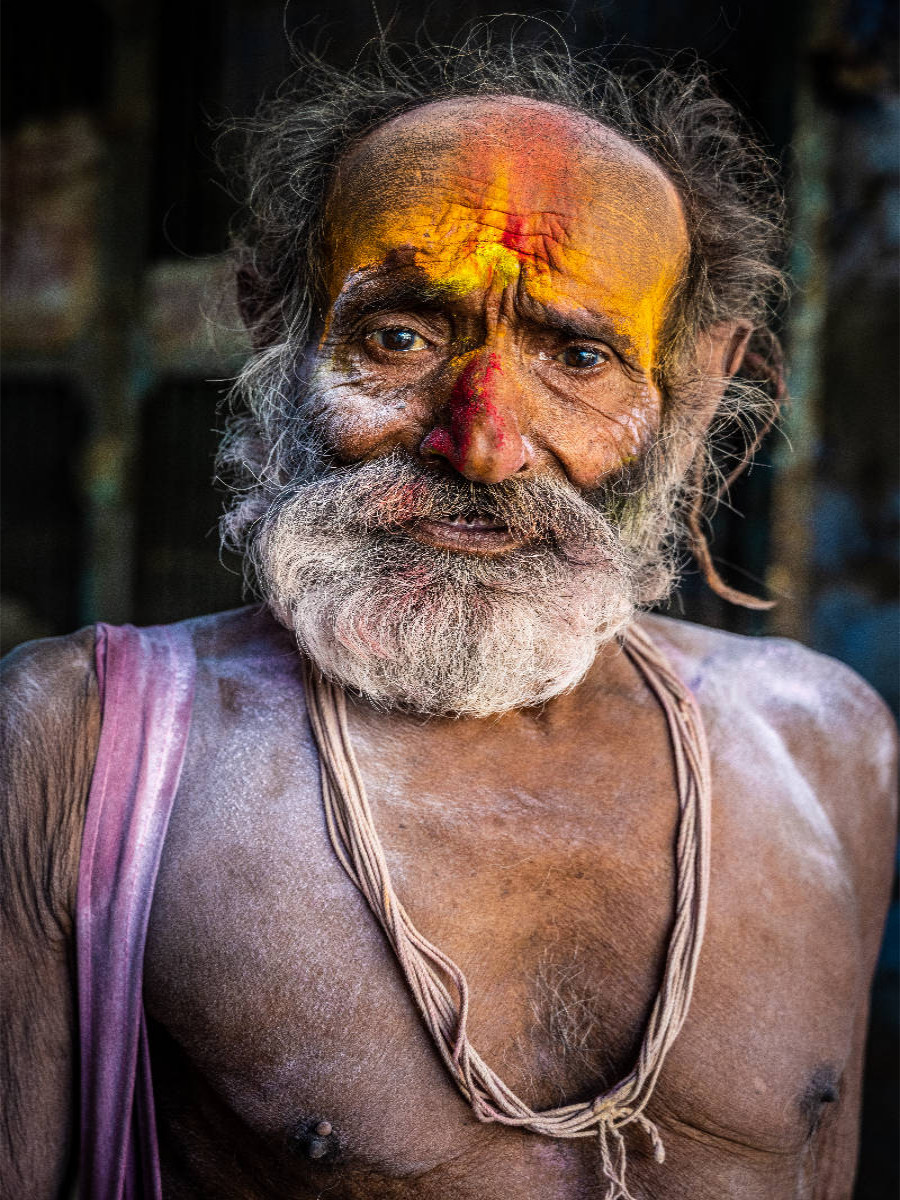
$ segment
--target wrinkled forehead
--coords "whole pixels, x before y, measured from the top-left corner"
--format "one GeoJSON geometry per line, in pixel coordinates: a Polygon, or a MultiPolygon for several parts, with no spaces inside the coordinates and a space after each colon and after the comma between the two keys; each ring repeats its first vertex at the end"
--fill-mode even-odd
{"type": "Polygon", "coordinates": [[[350,276],[406,253],[432,275],[449,278],[459,288],[484,284],[486,271],[511,277],[524,269],[532,287],[594,295],[614,306],[661,301],[677,280],[687,252],[687,236],[679,194],[661,168],[620,135],[583,115],[559,106],[510,97],[435,102],[412,110],[376,129],[344,158],[333,185],[328,207],[332,297],[350,276]]]}

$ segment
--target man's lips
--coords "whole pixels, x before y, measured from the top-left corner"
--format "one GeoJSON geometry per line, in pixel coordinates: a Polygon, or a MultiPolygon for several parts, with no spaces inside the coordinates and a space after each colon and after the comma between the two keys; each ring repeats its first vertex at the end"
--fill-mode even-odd
{"type": "Polygon", "coordinates": [[[452,518],[423,518],[404,526],[404,531],[419,541],[438,548],[487,555],[503,553],[521,546],[525,540],[512,534],[505,524],[486,517],[459,517],[452,518]]]}

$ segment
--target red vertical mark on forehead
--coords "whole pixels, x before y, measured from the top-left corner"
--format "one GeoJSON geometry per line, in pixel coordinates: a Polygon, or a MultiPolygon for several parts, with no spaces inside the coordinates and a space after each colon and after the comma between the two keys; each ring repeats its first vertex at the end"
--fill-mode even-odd
{"type": "Polygon", "coordinates": [[[523,257],[528,257],[528,235],[526,229],[526,221],[524,217],[514,214],[509,214],[506,225],[501,237],[501,244],[506,248],[513,251],[523,257]]]}

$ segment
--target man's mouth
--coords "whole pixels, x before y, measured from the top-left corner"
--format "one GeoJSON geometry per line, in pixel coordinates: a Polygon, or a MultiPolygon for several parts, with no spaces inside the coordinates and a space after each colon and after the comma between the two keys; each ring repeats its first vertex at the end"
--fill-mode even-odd
{"type": "Polygon", "coordinates": [[[422,518],[405,526],[404,530],[415,539],[434,547],[476,554],[489,555],[507,552],[522,545],[524,539],[511,533],[506,524],[493,518],[471,514],[462,514],[443,518],[422,518]]]}

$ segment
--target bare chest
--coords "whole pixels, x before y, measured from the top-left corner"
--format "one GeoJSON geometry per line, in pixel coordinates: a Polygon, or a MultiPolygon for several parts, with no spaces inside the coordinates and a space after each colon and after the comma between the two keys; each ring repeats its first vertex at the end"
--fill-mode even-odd
{"type": "MultiPolygon", "coordinates": [[[[495,1196],[584,1196],[597,1194],[599,1163],[594,1142],[561,1143],[477,1122],[441,1064],[379,926],[334,856],[322,817],[315,755],[289,707],[272,694],[267,705],[199,716],[168,839],[151,920],[145,976],[147,1007],[154,1024],[163,1137],[187,1194],[317,1196],[325,1184],[343,1196],[495,1196]],[[238,1167],[223,1141],[242,1145],[238,1167]]],[[[632,714],[633,737],[641,748],[640,770],[620,737],[559,762],[559,741],[539,730],[504,750],[497,730],[476,744],[400,729],[376,748],[365,720],[356,726],[373,809],[398,894],[420,930],[464,968],[473,992],[469,1034],[475,1047],[519,1096],[538,1109],[593,1096],[632,1068],[661,975],[672,918],[676,808],[664,732],[652,714],[632,714]]],[[[823,1022],[815,997],[846,977],[847,939],[842,946],[840,897],[824,872],[802,879],[788,849],[773,844],[763,865],[747,857],[761,848],[719,819],[709,929],[690,1017],[659,1081],[652,1109],[671,1151],[666,1195],[676,1196],[685,1130],[708,1127],[786,1163],[785,1146],[802,1145],[800,1103],[806,1080],[823,1063],[839,1063],[847,1033],[839,1019],[823,1022]],[[786,922],[785,905],[812,902],[832,913],[830,950],[811,950],[806,918],[786,922]]],[[[632,1174],[652,1180],[659,1169],[635,1134],[632,1174]]],[[[694,1155],[684,1195],[703,1195],[694,1155]]],[[[758,1195],[779,1195],[764,1172],[758,1195]]]]}

